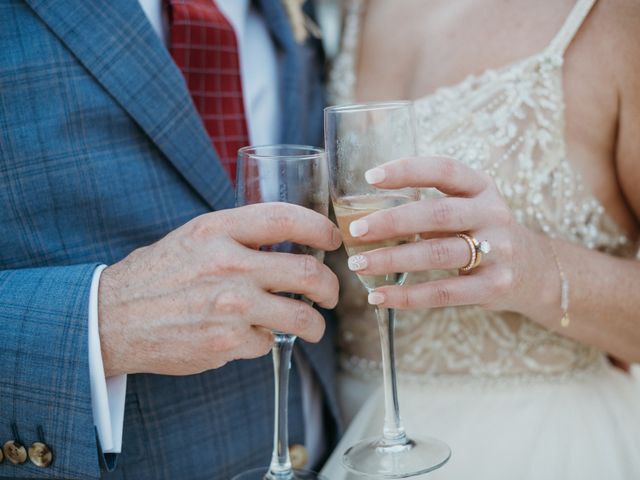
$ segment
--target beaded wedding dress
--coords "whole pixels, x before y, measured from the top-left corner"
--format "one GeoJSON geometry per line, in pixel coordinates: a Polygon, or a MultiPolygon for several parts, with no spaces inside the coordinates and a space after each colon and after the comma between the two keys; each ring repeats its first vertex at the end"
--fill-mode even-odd
{"type": "MultiPolygon", "coordinates": [[[[423,478],[459,480],[640,479],[640,384],[629,375],[611,366],[604,353],[548,330],[518,314],[486,311],[478,307],[459,307],[399,313],[396,330],[396,355],[400,381],[400,402],[405,426],[410,436],[430,435],[446,441],[454,451],[449,464],[423,478]]],[[[566,156],[562,70],[564,52],[596,0],[578,0],[561,30],[545,50],[497,70],[489,70],[415,101],[419,155],[445,154],[491,174],[512,209],[517,221],[536,231],[617,256],[632,257],[639,249],[610,218],[566,156]]],[[[379,342],[373,309],[366,304],[366,294],[353,273],[346,271],[346,257],[338,265],[342,291],[338,312],[340,320],[340,394],[347,420],[355,416],[341,442],[322,472],[331,480],[353,479],[340,464],[343,451],[360,439],[381,434],[383,414],[379,342]]],[[[330,87],[333,103],[354,103],[355,69],[363,0],[348,2],[343,44],[332,71],[330,87]]],[[[452,272],[432,272],[413,276],[412,281],[423,281],[452,272]]]]}

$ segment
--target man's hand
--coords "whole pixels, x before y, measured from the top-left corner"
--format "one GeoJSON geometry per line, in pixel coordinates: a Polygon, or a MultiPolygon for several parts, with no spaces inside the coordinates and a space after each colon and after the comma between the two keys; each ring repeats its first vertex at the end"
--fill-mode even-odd
{"type": "Polygon", "coordinates": [[[172,232],[156,243],[136,250],[124,259],[104,270],[99,287],[99,328],[106,376],[140,372],[176,375],[188,375],[219,367],[234,359],[255,358],[268,353],[273,341],[271,329],[298,335],[308,341],[319,341],[324,332],[324,319],[315,309],[301,301],[274,295],[277,291],[302,294],[322,307],[332,308],[338,301],[338,280],[332,272],[312,256],[258,251],[260,246],[289,241],[324,250],[335,250],[341,243],[339,231],[327,218],[315,212],[290,204],[273,203],[254,205],[202,215],[172,232]]]}

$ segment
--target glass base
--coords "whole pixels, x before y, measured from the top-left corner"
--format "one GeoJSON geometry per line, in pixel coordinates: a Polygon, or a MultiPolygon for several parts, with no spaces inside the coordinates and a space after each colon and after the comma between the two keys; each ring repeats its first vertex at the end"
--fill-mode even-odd
{"type": "Polygon", "coordinates": [[[326,477],[322,476],[315,472],[304,470],[293,470],[293,476],[267,476],[268,470],[267,466],[250,470],[237,475],[232,478],[232,480],[328,480],[326,477]]]}
{"type": "Polygon", "coordinates": [[[414,441],[410,440],[406,444],[390,446],[385,444],[381,438],[371,438],[362,441],[349,448],[345,453],[342,459],[342,463],[346,469],[354,473],[380,479],[391,479],[406,478],[427,473],[443,466],[451,458],[451,449],[443,442],[434,438],[422,438],[414,441]]]}

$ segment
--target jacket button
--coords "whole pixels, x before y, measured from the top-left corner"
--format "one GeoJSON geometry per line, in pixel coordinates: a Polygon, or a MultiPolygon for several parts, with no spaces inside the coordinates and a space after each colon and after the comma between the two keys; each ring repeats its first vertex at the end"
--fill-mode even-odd
{"type": "Polygon", "coordinates": [[[308,453],[306,448],[303,445],[296,444],[289,446],[289,452],[292,468],[297,469],[303,469],[306,465],[308,461],[308,453]]]}
{"type": "Polygon", "coordinates": [[[6,442],[3,446],[3,452],[6,457],[9,461],[15,465],[24,463],[27,458],[27,453],[25,447],[15,441],[11,440],[6,442]]]}
{"type": "Polygon", "coordinates": [[[40,442],[34,442],[28,451],[28,455],[31,462],[38,467],[46,468],[50,465],[53,457],[51,449],[45,444],[40,442]]]}

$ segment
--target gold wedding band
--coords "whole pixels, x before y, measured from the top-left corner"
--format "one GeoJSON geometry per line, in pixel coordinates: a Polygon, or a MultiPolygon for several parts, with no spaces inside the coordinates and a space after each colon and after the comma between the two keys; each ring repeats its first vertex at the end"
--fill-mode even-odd
{"type": "Polygon", "coordinates": [[[465,233],[458,233],[456,236],[466,241],[470,251],[470,259],[468,263],[459,270],[467,272],[479,266],[482,260],[483,254],[488,254],[491,249],[489,242],[485,240],[480,242],[474,237],[465,233]]]}

